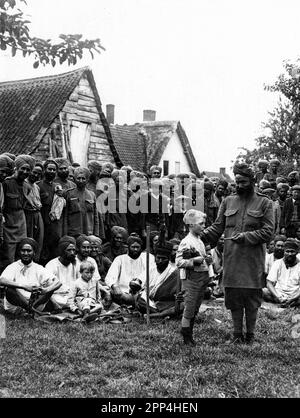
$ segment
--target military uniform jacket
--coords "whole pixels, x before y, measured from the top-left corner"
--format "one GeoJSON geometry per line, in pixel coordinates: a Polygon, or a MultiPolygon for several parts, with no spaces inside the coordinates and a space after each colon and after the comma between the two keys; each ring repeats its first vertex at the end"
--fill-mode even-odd
{"type": "Polygon", "coordinates": [[[245,239],[244,243],[237,243],[231,240],[225,240],[224,249],[224,269],[223,273],[224,287],[245,288],[250,288],[259,289],[263,287],[264,268],[265,258],[265,244],[271,239],[274,228],[274,217],[272,203],[267,197],[258,192],[254,191],[255,192],[246,198],[237,194],[229,196],[222,201],[217,218],[214,224],[205,230],[205,235],[211,242],[215,244],[224,231],[225,238],[229,238],[238,233],[244,233],[245,239]]]}

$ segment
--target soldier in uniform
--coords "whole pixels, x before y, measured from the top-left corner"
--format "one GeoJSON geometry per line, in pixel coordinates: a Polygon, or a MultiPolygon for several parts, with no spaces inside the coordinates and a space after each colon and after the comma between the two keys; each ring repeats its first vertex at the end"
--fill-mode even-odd
{"type": "Polygon", "coordinates": [[[252,343],[254,339],[254,332],[258,310],[261,304],[264,279],[265,245],[272,237],[274,226],[272,203],[268,198],[254,189],[255,181],[253,170],[244,163],[236,163],[233,169],[236,185],[236,194],[228,196],[222,201],[218,215],[214,224],[204,230],[201,239],[215,245],[223,232],[225,233],[223,282],[225,290],[225,306],[231,311],[234,329],[233,342],[244,342],[243,327],[243,318],[245,314],[247,332],[245,342],[252,343]]]}

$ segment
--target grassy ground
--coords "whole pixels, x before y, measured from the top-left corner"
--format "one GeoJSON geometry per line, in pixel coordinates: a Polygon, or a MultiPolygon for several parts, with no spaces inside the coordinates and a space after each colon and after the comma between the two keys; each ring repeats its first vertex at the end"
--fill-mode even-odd
{"type": "Polygon", "coordinates": [[[0,340],[0,397],[180,397],[230,397],[300,397],[300,338],[295,339],[291,337],[292,317],[298,312],[294,310],[275,315],[261,309],[257,329],[258,344],[251,347],[246,345],[236,346],[224,344],[231,331],[231,323],[227,311],[219,304],[215,304],[215,309],[208,309],[199,315],[195,327],[195,336],[198,343],[196,348],[191,349],[184,346],[178,333],[179,321],[172,320],[165,323],[153,320],[148,330],[143,319],[134,319],[130,324],[96,324],[84,325],[79,323],[45,324],[29,319],[6,319],[6,339],[0,340]]]}

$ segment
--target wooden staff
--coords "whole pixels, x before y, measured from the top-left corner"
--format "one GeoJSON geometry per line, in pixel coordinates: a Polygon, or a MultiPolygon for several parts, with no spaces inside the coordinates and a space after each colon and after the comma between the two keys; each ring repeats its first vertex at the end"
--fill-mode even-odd
{"type": "Polygon", "coordinates": [[[146,310],[147,326],[149,326],[150,322],[150,318],[149,313],[150,315],[149,302],[149,264],[150,244],[150,227],[148,224],[146,227],[146,310]]]}

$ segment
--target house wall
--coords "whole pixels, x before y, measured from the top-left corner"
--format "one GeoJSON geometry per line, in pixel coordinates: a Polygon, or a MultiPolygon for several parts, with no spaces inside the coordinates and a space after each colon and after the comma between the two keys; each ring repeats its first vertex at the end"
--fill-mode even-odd
{"type": "Polygon", "coordinates": [[[80,81],[66,102],[62,110],[47,131],[41,129],[38,139],[43,138],[38,148],[34,153],[36,157],[44,160],[49,157],[66,156],[66,152],[63,145],[62,138],[62,131],[63,129],[70,137],[72,126],[79,122],[90,124],[90,139],[86,159],[87,160],[95,159],[101,162],[108,161],[114,163],[114,159],[108,143],[105,131],[100,119],[93,91],[86,76],[84,74],[80,81]],[[52,143],[52,148],[50,151],[50,143],[52,143]],[[59,155],[55,155],[57,149],[59,155]],[[63,126],[60,124],[62,119],[63,126]],[[54,146],[56,142],[57,147],[54,146]]]}
{"type": "Polygon", "coordinates": [[[176,173],[176,162],[180,162],[180,167],[179,172],[183,173],[186,172],[191,172],[192,170],[186,157],[183,151],[183,148],[178,135],[176,131],[169,141],[167,146],[164,151],[160,161],[159,166],[163,168],[163,160],[169,161],[169,174],[176,173]]]}

